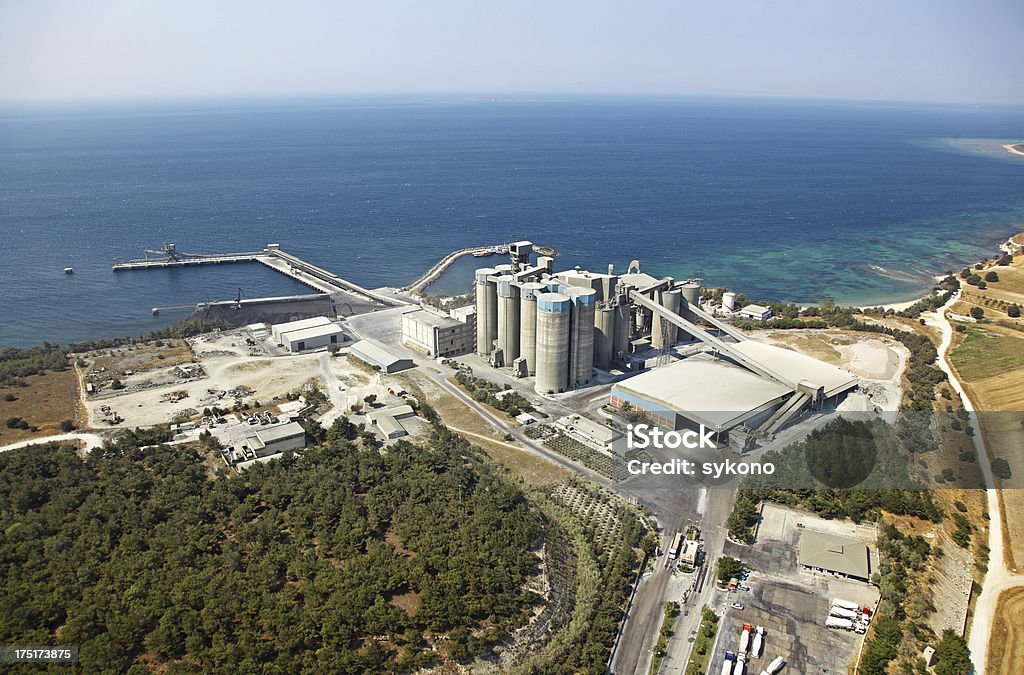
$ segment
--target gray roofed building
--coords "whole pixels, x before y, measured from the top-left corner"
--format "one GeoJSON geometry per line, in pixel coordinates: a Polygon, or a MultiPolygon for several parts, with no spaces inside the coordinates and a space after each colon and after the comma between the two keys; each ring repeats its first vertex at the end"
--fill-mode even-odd
{"type": "Polygon", "coordinates": [[[387,373],[391,373],[410,368],[415,365],[412,359],[400,357],[393,354],[380,345],[372,341],[364,339],[353,344],[350,349],[350,354],[356,358],[387,373]]]}
{"type": "Polygon", "coordinates": [[[802,534],[799,547],[798,562],[804,569],[835,574],[868,582],[871,574],[871,564],[869,546],[864,542],[849,538],[805,529],[802,534]]]}

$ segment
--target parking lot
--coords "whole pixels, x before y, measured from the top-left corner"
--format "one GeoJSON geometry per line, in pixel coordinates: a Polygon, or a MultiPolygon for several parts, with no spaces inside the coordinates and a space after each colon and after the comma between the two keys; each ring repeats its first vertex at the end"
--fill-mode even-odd
{"type": "Polygon", "coordinates": [[[807,529],[835,532],[873,542],[873,529],[862,526],[824,521],[811,515],[772,506],[767,510],[756,542],[750,546],[727,542],[723,553],[746,562],[753,569],[744,583],[751,590],[721,591],[714,609],[723,616],[718,640],[709,672],[720,673],[725,651],[738,652],[743,623],[764,627],[766,632],[761,658],[748,657],[746,673],[758,674],[777,656],[781,656],[787,663],[782,673],[845,673],[858,652],[863,636],[852,631],[825,628],[832,601],[839,598],[875,609],[879,597],[877,589],[869,584],[801,570],[797,563],[797,549],[800,533],[807,529]],[[739,603],[744,609],[732,608],[732,603],[739,603]]]}

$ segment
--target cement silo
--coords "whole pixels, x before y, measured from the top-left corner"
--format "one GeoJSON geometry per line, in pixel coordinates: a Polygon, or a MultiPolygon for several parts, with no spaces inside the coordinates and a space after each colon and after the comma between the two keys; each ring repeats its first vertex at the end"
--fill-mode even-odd
{"type": "Polygon", "coordinates": [[[598,293],[594,288],[570,287],[566,289],[572,303],[572,316],[570,334],[569,382],[571,386],[579,386],[590,382],[593,376],[595,332],[595,312],[598,293]]]}
{"type": "Polygon", "coordinates": [[[526,282],[520,288],[520,356],[526,359],[528,374],[532,376],[536,373],[537,299],[537,295],[546,291],[546,285],[538,282],[526,282]]]}
{"type": "Polygon", "coordinates": [[[629,342],[631,331],[632,310],[626,296],[622,295],[617,297],[618,303],[615,308],[615,328],[612,355],[612,360],[624,359],[629,354],[629,342]]]}
{"type": "MultiPolygon", "coordinates": [[[[653,315],[652,346],[656,349],[669,348],[676,344],[677,327],[660,315],[653,315]]],[[[681,294],[676,290],[666,290],[661,292],[659,301],[661,305],[671,312],[679,314],[681,294]]]]}
{"type": "Polygon", "coordinates": [[[494,268],[480,268],[475,272],[476,298],[477,333],[477,353],[482,356],[486,356],[491,353],[494,341],[497,337],[497,289],[495,283],[488,281],[488,277],[494,276],[497,272],[494,268]]]}
{"type": "Polygon", "coordinates": [[[729,291],[725,291],[722,296],[722,304],[725,309],[731,311],[735,311],[735,307],[736,293],[729,291]]]}
{"type": "Polygon", "coordinates": [[[616,306],[603,302],[596,310],[594,348],[594,366],[605,371],[610,368],[614,352],[616,306]]]}
{"type": "Polygon", "coordinates": [[[502,351],[504,365],[510,365],[519,356],[520,320],[519,288],[513,284],[514,278],[510,275],[502,275],[497,277],[497,336],[498,346],[502,351]]]}
{"type": "Polygon", "coordinates": [[[535,390],[542,394],[564,391],[568,381],[569,353],[569,337],[571,318],[571,302],[568,296],[558,293],[549,292],[536,294],[537,315],[536,368],[535,390]]]}
{"type": "Polygon", "coordinates": [[[689,311],[689,306],[699,307],[700,287],[700,282],[688,281],[679,286],[679,291],[681,292],[682,300],[680,304],[680,315],[692,322],[696,322],[696,316],[689,311]]]}

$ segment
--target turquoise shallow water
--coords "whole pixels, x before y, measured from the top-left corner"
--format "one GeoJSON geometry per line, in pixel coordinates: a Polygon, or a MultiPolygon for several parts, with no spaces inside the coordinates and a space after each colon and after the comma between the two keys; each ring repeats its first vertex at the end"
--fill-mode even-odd
{"type": "MultiPolygon", "coordinates": [[[[113,274],[109,264],[172,240],[184,251],[250,250],[273,242],[370,287],[407,283],[454,247],[527,238],[559,250],[558,266],[623,267],[636,257],[651,273],[694,276],[761,298],[811,302],[828,296],[855,305],[911,299],[929,287],[931,276],[993,252],[996,244],[1024,224],[1024,159],[994,151],[1003,142],[1024,138],[1024,110],[759,100],[574,98],[558,101],[487,101],[455,98],[430,100],[366,99],[167,103],[144,106],[10,107],[0,109],[0,231],[4,238],[0,346],[141,333],[181,318],[173,311],[152,318],[149,308],[233,297],[240,286],[247,297],[307,291],[258,265],[113,274]]],[[[459,262],[432,290],[461,292],[479,259],[459,262]]]]}

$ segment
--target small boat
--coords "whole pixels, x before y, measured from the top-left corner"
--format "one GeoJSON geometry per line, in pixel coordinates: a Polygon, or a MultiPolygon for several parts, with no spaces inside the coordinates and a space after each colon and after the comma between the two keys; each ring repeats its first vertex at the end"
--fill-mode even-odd
{"type": "Polygon", "coordinates": [[[494,250],[495,253],[499,255],[508,255],[509,251],[508,246],[497,246],[494,250]]]}
{"type": "Polygon", "coordinates": [[[65,275],[70,275],[74,273],[74,271],[72,267],[65,267],[63,271],[65,275]]]}
{"type": "Polygon", "coordinates": [[[488,249],[486,250],[479,251],[472,253],[473,257],[484,257],[492,255],[496,252],[492,249],[488,249]]]}

